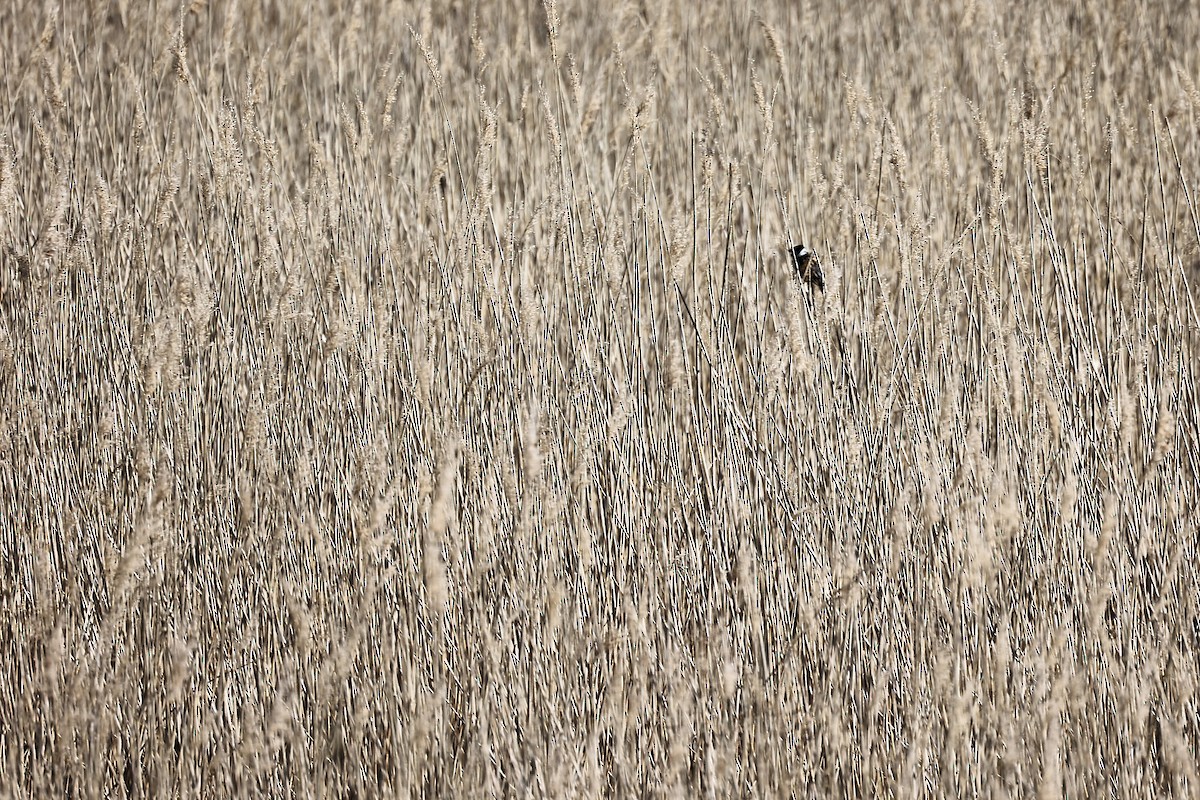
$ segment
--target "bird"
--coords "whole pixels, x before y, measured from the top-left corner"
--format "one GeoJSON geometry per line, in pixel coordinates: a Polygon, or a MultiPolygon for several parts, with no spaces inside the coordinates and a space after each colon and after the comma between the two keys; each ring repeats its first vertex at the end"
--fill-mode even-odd
{"type": "Polygon", "coordinates": [[[801,244],[790,247],[790,253],[797,278],[803,283],[823,292],[825,288],[825,283],[819,260],[813,251],[801,244]]]}

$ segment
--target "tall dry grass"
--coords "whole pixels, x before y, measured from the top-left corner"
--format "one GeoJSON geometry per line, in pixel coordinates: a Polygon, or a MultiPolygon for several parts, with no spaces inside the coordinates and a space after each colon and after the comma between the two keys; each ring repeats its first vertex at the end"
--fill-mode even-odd
{"type": "Polygon", "coordinates": [[[1200,19],[1188,2],[762,3],[316,2],[17,2],[0,9],[0,782],[6,797],[432,796],[842,796],[1187,797],[1198,793],[1197,505],[1200,19]],[[828,290],[815,296],[791,278],[783,246],[799,241],[820,253],[828,290]]]}

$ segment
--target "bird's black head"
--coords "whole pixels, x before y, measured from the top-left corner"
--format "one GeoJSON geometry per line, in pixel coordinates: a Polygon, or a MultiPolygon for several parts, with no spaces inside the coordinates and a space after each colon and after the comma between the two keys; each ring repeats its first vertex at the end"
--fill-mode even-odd
{"type": "Polygon", "coordinates": [[[813,251],[801,244],[790,247],[790,253],[797,278],[802,282],[822,291],[825,287],[824,279],[820,264],[813,251]]]}

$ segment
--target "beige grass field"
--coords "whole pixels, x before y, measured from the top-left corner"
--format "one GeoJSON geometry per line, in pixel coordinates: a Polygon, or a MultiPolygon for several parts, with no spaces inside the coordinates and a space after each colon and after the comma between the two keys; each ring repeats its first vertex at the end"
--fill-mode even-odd
{"type": "Polygon", "coordinates": [[[0,798],[443,797],[1195,797],[1200,795],[1200,440],[1200,12],[1188,2],[759,2],[498,2],[14,0],[0,7],[0,798]],[[800,242],[817,251],[827,284],[822,294],[794,279],[784,248],[800,242]]]}

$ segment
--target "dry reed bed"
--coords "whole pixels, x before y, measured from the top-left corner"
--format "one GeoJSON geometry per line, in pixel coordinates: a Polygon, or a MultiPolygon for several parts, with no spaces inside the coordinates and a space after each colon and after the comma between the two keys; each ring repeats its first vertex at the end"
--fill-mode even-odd
{"type": "Polygon", "coordinates": [[[531,1],[464,4],[131,4],[99,1],[60,11],[21,1],[0,12],[0,570],[0,783],[11,796],[413,795],[1186,796],[1197,793],[1197,373],[1199,17],[1153,4],[854,4],[850,10],[732,3],[549,7],[531,1]],[[815,299],[790,280],[781,245],[802,240],[821,253],[830,287],[815,299]]]}

